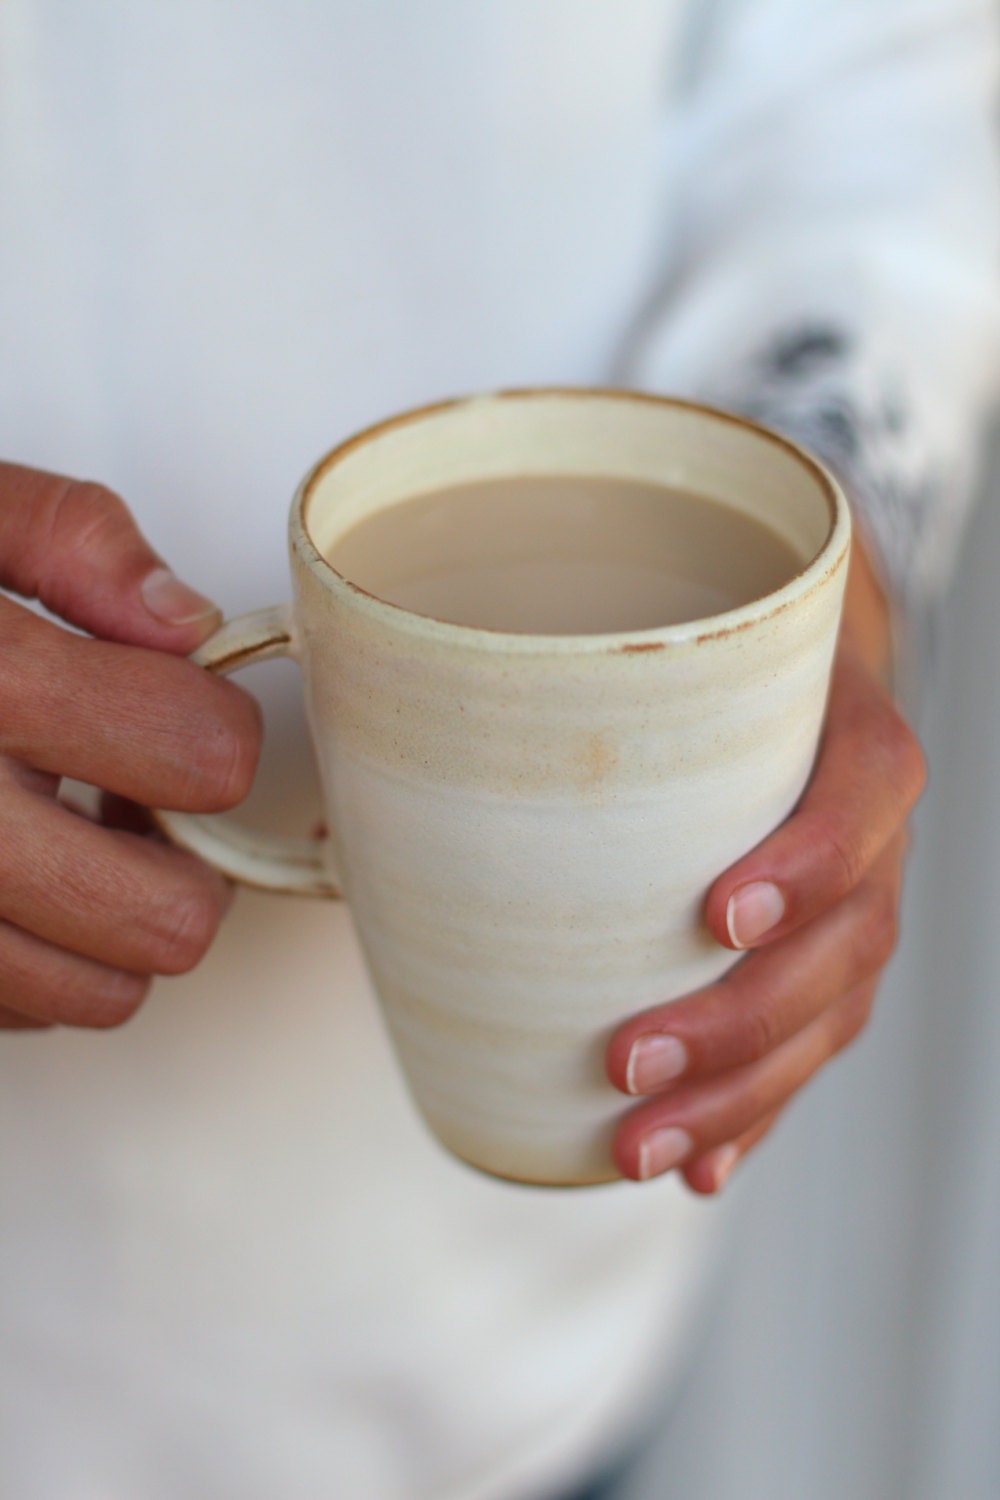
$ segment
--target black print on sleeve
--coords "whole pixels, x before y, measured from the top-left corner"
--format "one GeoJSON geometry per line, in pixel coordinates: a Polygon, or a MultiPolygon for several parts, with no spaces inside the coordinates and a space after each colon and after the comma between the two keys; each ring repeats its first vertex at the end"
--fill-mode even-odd
{"type": "Polygon", "coordinates": [[[903,381],[871,368],[873,362],[849,329],[827,320],[815,320],[781,330],[712,389],[710,398],[792,438],[828,464],[846,486],[864,527],[878,551],[886,577],[899,600],[916,600],[933,592],[934,537],[940,533],[947,494],[911,413],[903,381]]]}

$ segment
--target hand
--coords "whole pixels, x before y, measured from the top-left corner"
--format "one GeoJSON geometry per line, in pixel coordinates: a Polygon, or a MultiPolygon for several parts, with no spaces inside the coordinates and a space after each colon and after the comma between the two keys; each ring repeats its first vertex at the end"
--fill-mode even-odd
{"type": "Polygon", "coordinates": [[[252,698],[183,659],[219,622],[218,610],[171,575],[142,537],[122,501],[101,487],[0,463],[0,585],[42,604],[91,636],[71,633],[0,595],[0,1003],[0,1028],[26,1029],[59,1023],[100,1027],[118,1024],[135,1013],[154,974],[183,973],[204,956],[230,898],[227,883],[193,856],[119,826],[88,819],[57,800],[61,776],[73,777],[133,803],[207,813],[233,806],[249,791],[259,747],[258,711],[252,698]]]}
{"type": "Polygon", "coordinates": [[[766,1134],[788,1101],[817,1070],[855,1038],[867,1022],[881,971],[895,948],[908,815],[920,795],[926,775],[919,745],[881,684],[890,650],[888,612],[868,561],[855,543],[825,729],[812,779],[790,820],[715,881],[707,899],[706,922],[717,940],[732,949],[752,950],[722,981],[631,1019],[613,1037],[607,1055],[608,1075],[617,1088],[648,1099],[624,1118],[615,1139],[615,1157],[624,1175],[642,1180],[678,1166],[691,1189],[705,1194],[718,1190],[738,1160],[766,1134]]]}

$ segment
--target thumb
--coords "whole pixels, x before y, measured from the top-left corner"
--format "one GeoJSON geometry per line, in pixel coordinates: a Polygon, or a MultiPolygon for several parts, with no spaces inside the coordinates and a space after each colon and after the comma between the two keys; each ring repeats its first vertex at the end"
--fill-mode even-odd
{"type": "Polygon", "coordinates": [[[51,612],[98,637],[184,654],[194,649],[220,622],[218,607],[177,579],[147,543],[122,499],[102,486],[0,462],[0,585],[26,598],[36,598],[51,612]]]}

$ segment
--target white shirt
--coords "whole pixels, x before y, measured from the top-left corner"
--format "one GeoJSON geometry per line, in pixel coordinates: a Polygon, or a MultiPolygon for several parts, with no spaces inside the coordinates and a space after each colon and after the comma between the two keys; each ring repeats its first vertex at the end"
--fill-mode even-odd
{"type": "MultiPolygon", "coordinates": [[[[504,384],[600,381],[625,370],[648,383],[767,409],[848,470],[891,578],[926,595],[938,588],[968,485],[966,454],[996,378],[998,237],[990,126],[996,47],[991,5],[940,0],[742,0],[686,8],[660,0],[349,0],[319,7],[304,0],[181,0],[169,6],[8,0],[0,13],[0,451],[19,461],[104,480],[120,491],[177,572],[233,612],[285,599],[284,518],[294,482],[318,454],[364,422],[435,397],[504,384]],[[886,445],[876,422],[889,386],[905,408],[908,439],[886,445]],[[824,448],[822,411],[848,403],[852,453],[824,448]]],[[[344,909],[244,894],[205,964],[189,977],[160,983],[142,1013],[120,1033],[9,1036],[0,1049],[0,1488],[15,1500],[340,1500],[499,1500],[570,1482],[615,1445],[680,1358],[715,1244],[719,1211],[669,1182],[562,1194],[491,1183],[452,1161],[428,1138],[401,1085],[344,909]]],[[[259,803],[288,832],[314,815],[303,785],[304,740],[292,671],[261,669],[273,749],[259,803]]]]}

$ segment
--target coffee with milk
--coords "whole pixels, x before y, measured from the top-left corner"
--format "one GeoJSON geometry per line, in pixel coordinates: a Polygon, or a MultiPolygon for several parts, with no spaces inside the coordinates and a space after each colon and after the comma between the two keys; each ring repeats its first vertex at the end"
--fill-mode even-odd
{"type": "Polygon", "coordinates": [[[719,614],[767,595],[792,579],[805,561],[769,526],[725,503],[655,483],[600,475],[514,475],[456,485],[420,494],[367,517],[340,537],[327,553],[327,561],[348,580],[384,601],[448,622],[497,631],[551,635],[596,634],[651,629],[719,614]]]}

